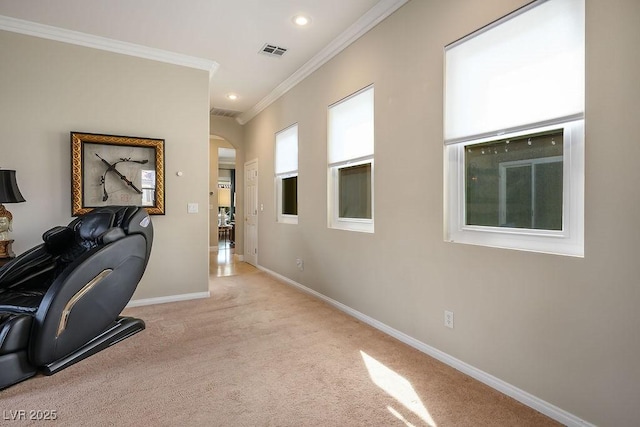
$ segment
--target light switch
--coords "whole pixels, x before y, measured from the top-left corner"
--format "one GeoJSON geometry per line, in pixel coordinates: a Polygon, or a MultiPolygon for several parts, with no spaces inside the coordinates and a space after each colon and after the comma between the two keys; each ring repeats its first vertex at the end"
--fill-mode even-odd
{"type": "Polygon", "coordinates": [[[198,203],[188,203],[188,213],[198,213],[198,203]]]}

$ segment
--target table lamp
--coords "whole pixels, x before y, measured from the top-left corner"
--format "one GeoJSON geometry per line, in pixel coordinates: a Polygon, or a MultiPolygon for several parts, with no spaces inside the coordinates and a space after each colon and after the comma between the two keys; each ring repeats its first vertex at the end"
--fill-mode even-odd
{"type": "Polygon", "coordinates": [[[219,225],[227,225],[229,217],[226,211],[226,208],[231,206],[231,192],[230,188],[223,187],[219,187],[218,190],[219,222],[219,225]]]}
{"type": "Polygon", "coordinates": [[[9,232],[12,231],[12,223],[13,215],[4,207],[3,203],[17,203],[25,201],[18,187],[16,179],[16,170],[0,169],[0,259],[7,258],[12,258],[15,256],[11,248],[11,244],[15,241],[9,238],[9,232]]]}

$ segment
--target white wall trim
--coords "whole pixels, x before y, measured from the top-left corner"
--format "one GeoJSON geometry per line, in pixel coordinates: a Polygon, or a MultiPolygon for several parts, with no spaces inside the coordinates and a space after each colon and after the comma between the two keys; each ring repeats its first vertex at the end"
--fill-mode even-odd
{"type": "Polygon", "coordinates": [[[450,366],[536,410],[569,427],[596,427],[596,426],[564,410],[479,369],[472,366],[410,336],[352,308],[288,278],[259,265],[259,269],[276,278],[294,287],[323,301],[345,313],[381,331],[418,350],[450,366]]]}
{"type": "Polygon", "coordinates": [[[211,78],[220,65],[216,62],[208,59],[199,58],[135,44],[111,39],[33,22],[0,15],[0,30],[4,30],[27,35],[83,46],[146,59],[208,71],[211,78]]]}
{"type": "Polygon", "coordinates": [[[126,308],[160,304],[197,299],[206,298],[210,298],[210,292],[209,291],[205,292],[202,292],[186,294],[174,295],[168,296],[134,300],[130,301],[126,306],[126,308]]]}
{"type": "Polygon", "coordinates": [[[406,3],[409,0],[381,0],[358,20],[300,68],[280,84],[276,88],[249,110],[239,115],[236,120],[239,124],[243,125],[249,121],[296,85],[354,42],[363,35],[406,3]]]}

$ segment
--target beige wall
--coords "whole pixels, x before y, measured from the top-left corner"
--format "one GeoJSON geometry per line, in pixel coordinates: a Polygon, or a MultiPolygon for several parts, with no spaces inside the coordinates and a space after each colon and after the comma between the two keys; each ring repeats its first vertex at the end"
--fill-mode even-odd
{"type": "Polygon", "coordinates": [[[69,131],[77,131],[165,139],[165,175],[166,216],[152,216],[155,236],[150,263],[133,299],[140,299],[208,291],[208,149],[209,129],[208,96],[209,72],[201,71],[68,44],[0,31],[0,162],[2,167],[16,169],[21,190],[27,202],[10,206],[14,216],[14,250],[19,253],[39,243],[43,232],[54,225],[66,224],[71,220],[70,171],[70,152],[69,131]],[[199,203],[199,214],[187,214],[188,202],[199,203]],[[183,172],[182,178],[176,175],[177,170],[183,172]]]}
{"type": "Polygon", "coordinates": [[[640,63],[636,45],[640,38],[640,2],[633,0],[587,1],[586,198],[585,259],[449,243],[443,242],[443,46],[529,2],[525,0],[413,0],[278,100],[245,126],[246,157],[260,159],[259,202],[265,206],[259,220],[259,264],[324,294],[583,419],[599,425],[631,426],[640,418],[640,339],[640,274],[638,217],[640,170],[637,164],[640,155],[638,110],[640,63]],[[326,106],[373,82],[375,86],[375,235],[328,229],[326,217],[326,106]],[[275,220],[273,173],[274,133],[296,122],[299,126],[299,225],[278,224],[275,220]],[[455,311],[455,330],[443,327],[443,310],[455,311]],[[295,258],[304,259],[305,271],[296,270],[295,258]]]}

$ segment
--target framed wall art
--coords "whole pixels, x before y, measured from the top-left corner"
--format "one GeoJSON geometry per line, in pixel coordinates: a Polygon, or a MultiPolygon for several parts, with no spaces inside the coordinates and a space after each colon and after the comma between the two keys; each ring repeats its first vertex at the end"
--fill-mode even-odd
{"type": "Polygon", "coordinates": [[[98,207],[116,205],[145,207],[149,214],[161,215],[165,214],[164,167],[164,139],[158,139],[71,132],[71,164],[72,216],[80,216],[98,207]]]}

